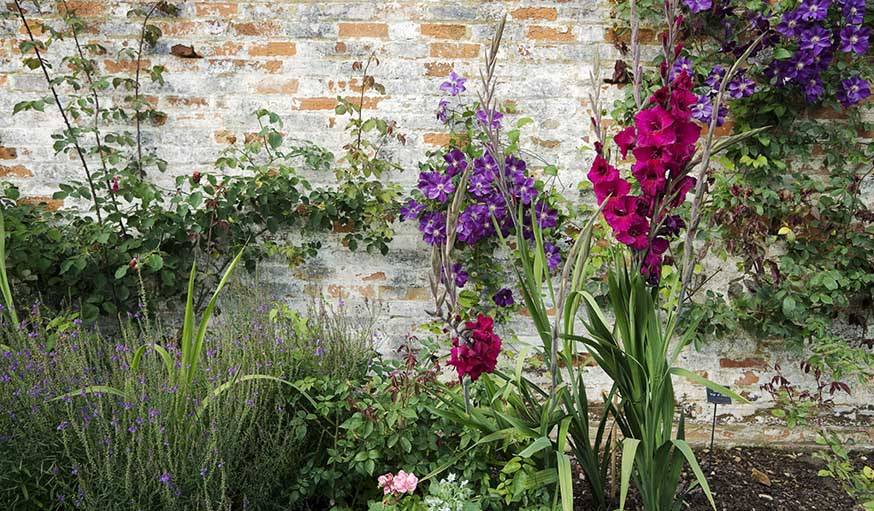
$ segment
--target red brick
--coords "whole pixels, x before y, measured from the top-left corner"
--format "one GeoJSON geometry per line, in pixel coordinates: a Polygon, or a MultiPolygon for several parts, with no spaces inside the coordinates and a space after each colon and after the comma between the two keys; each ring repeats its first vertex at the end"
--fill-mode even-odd
{"type": "Polygon", "coordinates": [[[206,98],[196,97],[166,96],[168,97],[165,98],[170,105],[178,107],[181,106],[208,106],[208,101],[206,98]]]}
{"type": "Polygon", "coordinates": [[[17,158],[17,150],[14,148],[0,146],[0,159],[5,160],[9,160],[17,158]]]}
{"type": "Polygon", "coordinates": [[[344,38],[388,38],[388,25],[384,23],[339,23],[339,37],[344,38]]]}
{"type": "Polygon", "coordinates": [[[238,7],[236,3],[222,2],[197,2],[195,5],[195,12],[196,16],[230,16],[236,14],[238,7]]]}
{"type": "Polygon", "coordinates": [[[453,67],[451,63],[442,63],[435,62],[431,63],[425,63],[425,75],[433,77],[443,77],[448,76],[451,71],[453,67]]]}
{"type": "Polygon", "coordinates": [[[519,20],[538,20],[553,21],[557,19],[557,11],[555,8],[547,7],[524,7],[522,8],[518,8],[512,11],[512,18],[519,20]]]}
{"type": "Polygon", "coordinates": [[[105,14],[105,7],[109,3],[102,1],[69,0],[59,3],[58,8],[61,13],[66,12],[68,9],[73,12],[78,16],[83,17],[93,17],[105,14]]]}
{"type": "Polygon", "coordinates": [[[363,281],[379,281],[386,280],[386,276],[385,272],[379,271],[381,272],[376,272],[362,278],[363,281]]]}
{"type": "Polygon", "coordinates": [[[539,26],[531,26],[528,30],[527,37],[532,40],[556,42],[572,42],[576,41],[576,38],[571,27],[566,27],[561,29],[553,27],[539,26]]]}
{"type": "Polygon", "coordinates": [[[739,359],[721,358],[719,362],[721,368],[767,368],[768,364],[765,359],[748,357],[748,358],[739,359]]]}
{"type": "MultiPolygon", "coordinates": [[[[605,41],[612,44],[630,44],[631,34],[630,29],[620,30],[610,28],[605,33],[605,41]]],[[[638,38],[641,43],[646,44],[651,44],[656,42],[656,35],[655,31],[648,29],[640,29],[638,33],[638,38]]]]}
{"type": "Polygon", "coordinates": [[[446,133],[426,133],[423,137],[423,141],[425,144],[437,146],[445,146],[449,145],[451,138],[450,134],[446,133]]]}
{"type": "MultiPolygon", "coordinates": [[[[136,70],[137,62],[134,60],[106,60],[103,62],[106,73],[134,73],[136,70]]],[[[141,70],[147,69],[151,66],[151,62],[147,59],[140,60],[140,66],[141,70]]]]}
{"type": "Polygon", "coordinates": [[[336,98],[323,97],[319,98],[298,98],[298,106],[294,109],[299,110],[333,110],[336,106],[337,103],[336,98]]]}
{"type": "Polygon", "coordinates": [[[48,210],[53,211],[59,210],[64,204],[64,200],[58,200],[45,196],[32,196],[19,199],[17,204],[40,205],[44,205],[48,210]]]}
{"type": "Polygon", "coordinates": [[[436,58],[452,58],[471,59],[479,56],[480,48],[479,44],[466,43],[464,44],[442,43],[434,43],[430,45],[430,56],[436,58]]]}
{"type": "Polygon", "coordinates": [[[422,24],[420,27],[420,33],[424,36],[442,39],[451,39],[456,40],[464,38],[467,32],[467,27],[463,25],[441,24],[422,24]]]}
{"type": "Polygon", "coordinates": [[[236,56],[242,51],[243,45],[238,43],[227,42],[220,46],[213,47],[209,53],[212,56],[236,56]]]}
{"type": "Polygon", "coordinates": [[[232,25],[235,32],[240,35],[251,36],[265,36],[276,35],[280,33],[282,29],[281,25],[277,22],[273,21],[264,21],[260,22],[254,22],[236,23],[232,25]]]}
{"type": "Polygon", "coordinates": [[[260,94],[293,94],[297,93],[299,86],[299,80],[295,79],[289,79],[287,80],[266,80],[258,85],[256,88],[256,92],[260,94]]]}
{"type": "Polygon", "coordinates": [[[22,165],[4,166],[0,165],[0,177],[13,177],[24,178],[32,176],[32,172],[27,168],[22,165]]]}
{"type": "Polygon", "coordinates": [[[219,130],[215,132],[214,136],[217,143],[227,144],[231,145],[236,143],[237,138],[235,134],[231,131],[227,130],[219,130]]]}
{"type": "Polygon", "coordinates": [[[750,386],[758,384],[760,380],[758,375],[751,371],[744,371],[741,377],[738,378],[735,382],[735,386],[750,386]]]}
{"type": "Polygon", "coordinates": [[[296,55],[296,45],[292,42],[269,42],[262,44],[254,45],[250,47],[248,52],[250,56],[292,56],[296,55]]]}

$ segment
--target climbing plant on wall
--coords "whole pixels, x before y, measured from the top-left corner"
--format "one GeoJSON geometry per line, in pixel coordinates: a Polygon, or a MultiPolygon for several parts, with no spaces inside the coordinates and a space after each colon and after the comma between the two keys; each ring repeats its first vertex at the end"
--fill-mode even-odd
{"type": "Polygon", "coordinates": [[[61,116],[65,127],[53,136],[55,153],[67,155],[79,165],[79,179],[62,182],[52,198],[77,207],[53,212],[41,206],[19,202],[20,190],[6,183],[0,197],[7,216],[7,253],[12,277],[48,304],[81,306],[83,316],[90,320],[101,314],[136,313],[138,297],[146,290],[150,296],[179,296],[193,259],[198,257],[200,277],[211,281],[219,277],[241,246],[248,246],[243,260],[251,270],[259,259],[279,255],[293,265],[316,253],[322,244],[313,234],[340,231],[345,246],[386,253],[394,232],[391,227],[398,204],[398,188],[381,183],[381,173],[398,168],[383,155],[386,144],[405,141],[394,122],[365,116],[362,107],[365,92],[385,93],[383,86],[376,81],[370,61],[352,65],[362,84],[361,101],[341,100],[349,117],[351,142],[344,147],[345,155],[338,159],[322,147],[287,136],[278,113],[260,109],[252,114],[258,130],[233,143],[216,159],[215,168],[174,177],[172,187],[161,186],[155,176],[169,171],[170,164],[145,142],[144,130],[159,130],[168,118],[141,94],[146,82],[157,92],[164,86],[166,70],[162,65],[145,65],[144,54],[155,51],[162,32],[154,20],[174,16],[178,8],[163,0],[132,9],[128,16],[137,23],[134,40],[114,49],[80,36],[90,28],[72,6],[61,0],[50,6],[15,1],[5,16],[18,21],[27,37],[19,43],[23,66],[43,74],[49,95],[15,104],[13,113],[54,111],[61,116]],[[326,175],[327,186],[314,186],[301,174],[304,170],[326,175]],[[100,60],[112,57],[124,63],[117,73],[105,72],[100,60]],[[291,227],[303,236],[287,237],[291,227]]]}
{"type": "MultiPolygon", "coordinates": [[[[701,240],[703,249],[736,262],[741,276],[732,282],[727,297],[709,290],[699,300],[693,316],[702,319],[702,338],[728,333],[740,325],[759,335],[784,338],[791,346],[811,348],[814,363],[840,373],[871,370],[871,340],[864,338],[874,302],[874,214],[866,204],[864,189],[871,186],[873,150],[868,139],[872,132],[869,96],[874,70],[868,49],[873,16],[860,0],[818,0],[767,2],[720,2],[709,0],[685,0],[684,28],[689,46],[676,48],[678,56],[675,67],[689,70],[704,79],[693,115],[707,121],[715,114],[726,133],[768,126],[772,128],[735,146],[716,162],[727,171],[711,174],[708,182],[712,199],[706,208],[711,229],[701,240]],[[713,113],[714,86],[724,74],[729,61],[752,46],[753,51],[745,70],[728,85],[729,106],[713,113]],[[851,327],[838,333],[838,324],[851,327]]],[[[645,1],[633,6],[646,26],[647,16],[659,10],[659,3],[645,1]]],[[[630,114],[631,95],[618,102],[613,115],[622,118],[630,114]]],[[[632,5],[624,2],[617,10],[629,23],[632,5]]],[[[650,82],[649,72],[642,72],[644,82],[650,82]]],[[[701,284],[713,275],[702,275],[701,284]]]]}

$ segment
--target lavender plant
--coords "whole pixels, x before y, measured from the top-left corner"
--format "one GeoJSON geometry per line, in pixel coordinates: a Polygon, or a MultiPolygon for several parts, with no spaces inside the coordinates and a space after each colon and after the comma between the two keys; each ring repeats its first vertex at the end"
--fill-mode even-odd
{"type": "Polygon", "coordinates": [[[362,378],[373,360],[374,321],[367,311],[337,309],[304,319],[304,330],[295,318],[269,317],[274,305],[233,286],[234,293],[206,337],[199,374],[185,392],[182,380],[169,381],[164,360],[156,356],[137,357],[138,348],[148,345],[164,345],[175,369],[183,366],[182,344],[165,341],[171,331],[141,316],[110,340],[78,322],[50,351],[45,349],[46,338],[40,333],[33,340],[36,347],[3,352],[0,363],[0,499],[11,509],[52,509],[87,508],[128,509],[132,507],[172,509],[289,509],[311,499],[317,480],[303,469],[328,449],[335,433],[326,431],[303,394],[240,378],[255,373],[291,381],[319,377],[329,381],[332,374],[344,369],[346,378],[362,378]],[[215,388],[227,379],[240,381],[215,397],[215,388]],[[343,339],[355,340],[358,351],[342,351],[343,339]],[[99,392],[100,388],[129,389],[125,396],[99,392]],[[324,359],[336,342],[338,346],[333,360],[324,359]],[[75,390],[81,388],[95,389],[83,395],[75,390]]]}

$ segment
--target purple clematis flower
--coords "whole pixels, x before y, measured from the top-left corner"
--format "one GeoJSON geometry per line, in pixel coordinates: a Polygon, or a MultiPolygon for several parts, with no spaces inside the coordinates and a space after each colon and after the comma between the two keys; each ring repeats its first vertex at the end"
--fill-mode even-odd
{"type": "Polygon", "coordinates": [[[799,49],[809,51],[814,54],[818,54],[830,48],[832,43],[831,33],[826,29],[820,26],[816,26],[809,29],[803,30],[800,35],[799,44],[799,49]]]}
{"type": "Polygon", "coordinates": [[[755,82],[753,80],[742,73],[739,73],[728,85],[728,90],[729,96],[733,99],[738,99],[750,96],[755,92],[756,86],[755,82]]]}
{"type": "Polygon", "coordinates": [[[869,46],[869,37],[870,31],[867,27],[863,27],[850,25],[843,28],[840,33],[841,42],[840,51],[847,53],[853,52],[860,55],[864,55],[867,51],[869,46]]]}
{"type": "Polygon", "coordinates": [[[718,90],[726,73],[726,69],[722,66],[717,64],[711,70],[707,77],[703,82],[714,90],[710,94],[715,94],[718,90]]]}
{"type": "Polygon", "coordinates": [[[841,2],[842,8],[842,13],[848,24],[860,24],[864,21],[865,5],[865,0],[844,0],[841,2]]]}
{"type": "MultiPolygon", "coordinates": [[[[501,119],[503,118],[503,114],[496,110],[491,112],[491,129],[496,130],[500,129],[501,125],[501,119]]],[[[480,124],[484,127],[489,125],[489,114],[486,110],[479,109],[476,113],[476,117],[480,124]]]]}
{"type": "Polygon", "coordinates": [[[442,243],[446,240],[446,218],[444,213],[438,211],[434,212],[425,213],[420,220],[419,229],[423,236],[423,240],[430,245],[436,245],[442,243]]]}
{"type": "Polygon", "coordinates": [[[547,258],[547,265],[550,271],[554,271],[560,266],[561,262],[561,256],[559,248],[554,244],[550,242],[544,242],[544,250],[546,254],[547,258]]]}
{"type": "Polygon", "coordinates": [[[491,224],[488,207],[483,204],[473,204],[464,209],[459,216],[458,221],[457,229],[456,229],[458,240],[471,245],[475,243],[490,233],[488,228],[491,224]]]}
{"type": "Polygon", "coordinates": [[[446,201],[450,194],[455,191],[455,186],[452,182],[451,177],[437,172],[425,172],[420,173],[418,187],[427,199],[437,200],[442,203],[446,201]]]}
{"type": "Polygon", "coordinates": [[[694,75],[693,63],[690,58],[682,57],[675,60],[669,75],[669,80],[673,81],[675,77],[680,75],[684,70],[688,76],[693,77],[694,75]]]}
{"type": "Polygon", "coordinates": [[[453,148],[443,156],[444,160],[447,164],[446,173],[451,177],[461,173],[466,169],[468,164],[464,153],[457,148],[453,148]]]}
{"type": "Polygon", "coordinates": [[[448,121],[449,116],[448,107],[449,102],[445,98],[441,98],[440,103],[439,101],[436,117],[441,123],[446,124],[448,121]]]}
{"type": "Polygon", "coordinates": [[[815,76],[808,79],[804,86],[804,92],[805,98],[808,103],[817,103],[825,93],[822,81],[819,76],[815,76]]]}
{"type": "Polygon", "coordinates": [[[494,193],[494,189],[492,185],[495,176],[489,171],[481,171],[473,174],[469,181],[468,188],[468,192],[477,199],[485,199],[494,193]]]}
{"type": "Polygon", "coordinates": [[[536,188],[534,179],[527,177],[524,175],[517,175],[514,180],[514,186],[513,188],[514,196],[519,199],[522,203],[526,205],[530,204],[533,199],[537,197],[539,192],[536,188]]]}
{"type": "Polygon", "coordinates": [[[502,288],[493,296],[493,300],[497,306],[502,307],[507,307],[511,306],[515,303],[511,289],[506,288],[502,288]]]}
{"type": "Polygon", "coordinates": [[[841,81],[841,88],[837,95],[838,99],[845,108],[858,103],[867,98],[870,94],[870,84],[860,76],[856,75],[841,81]]]}
{"type": "Polygon", "coordinates": [[[827,15],[830,4],[830,0],[806,0],[798,7],[801,19],[805,21],[822,21],[827,15]]]}
{"type": "Polygon", "coordinates": [[[465,271],[460,263],[456,263],[452,265],[452,271],[455,285],[459,288],[463,288],[466,284],[469,278],[469,274],[465,271]]]}
{"type": "Polygon", "coordinates": [[[459,75],[453,70],[450,74],[448,80],[440,85],[440,89],[446,92],[452,96],[456,96],[466,90],[464,84],[467,79],[459,75]]]}
{"type": "Polygon", "coordinates": [[[699,13],[710,9],[713,5],[712,0],[684,0],[684,3],[689,9],[692,13],[699,13]]]}
{"type": "Polygon", "coordinates": [[[426,207],[412,198],[400,208],[400,217],[402,221],[406,221],[415,219],[419,217],[426,207]]]}
{"type": "Polygon", "coordinates": [[[801,18],[799,10],[793,10],[783,14],[781,21],[777,26],[775,30],[781,35],[787,38],[795,38],[799,33],[801,24],[801,18]]]}

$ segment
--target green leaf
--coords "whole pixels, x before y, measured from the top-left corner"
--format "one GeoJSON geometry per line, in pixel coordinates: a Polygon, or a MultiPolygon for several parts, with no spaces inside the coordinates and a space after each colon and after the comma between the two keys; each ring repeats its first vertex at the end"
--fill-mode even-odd
{"type": "Polygon", "coordinates": [[[620,511],[624,511],[625,501],[626,501],[637,448],[640,444],[640,440],[631,438],[625,438],[622,442],[623,446],[622,455],[620,486],[620,511]]]}
{"type": "Polygon", "coordinates": [[[565,453],[557,452],[559,483],[563,511],[573,511],[573,474],[569,458],[565,453]]]}
{"type": "Polygon", "coordinates": [[[542,450],[551,446],[552,442],[546,437],[539,437],[527,447],[523,451],[518,454],[519,457],[524,458],[529,458],[533,455],[542,450]]]}
{"type": "Polygon", "coordinates": [[[117,280],[123,278],[127,273],[129,267],[130,266],[126,264],[121,266],[116,270],[114,275],[117,280]]]}
{"type": "Polygon", "coordinates": [[[713,497],[706,479],[700,467],[692,450],[686,441],[677,439],[671,441],[682,453],[691,467],[692,471],[711,505],[714,510],[717,510],[713,497]]]}
{"type": "Polygon", "coordinates": [[[793,53],[787,49],[782,47],[774,50],[773,54],[773,58],[780,60],[788,59],[792,57],[793,53]]]}

